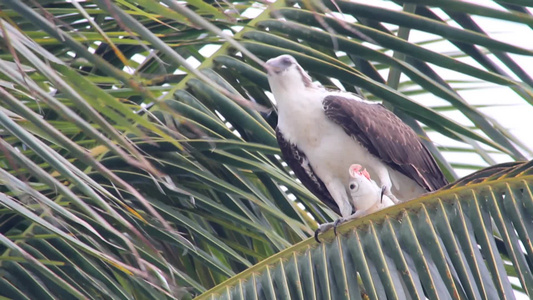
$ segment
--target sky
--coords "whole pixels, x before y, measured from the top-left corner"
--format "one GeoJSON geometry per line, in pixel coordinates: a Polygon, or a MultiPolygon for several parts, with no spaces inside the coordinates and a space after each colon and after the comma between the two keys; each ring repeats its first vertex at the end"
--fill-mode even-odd
{"type": "MultiPolygon", "coordinates": [[[[530,131],[533,125],[533,104],[528,103],[507,87],[503,87],[486,83],[481,85],[477,84],[455,84],[454,87],[484,87],[480,88],[460,90],[459,94],[471,105],[478,106],[480,111],[496,121],[527,146],[530,151],[523,153],[527,159],[533,159],[533,135],[530,131]]],[[[533,50],[533,30],[525,25],[504,21],[496,21],[487,17],[472,16],[475,22],[488,33],[491,38],[514,45],[533,50]]],[[[442,151],[443,155],[449,162],[457,164],[467,164],[482,167],[513,160],[508,155],[498,154],[491,154],[492,161],[484,161],[478,154],[460,152],[442,151]]],[[[452,56],[459,53],[458,49],[452,44],[446,41],[441,41],[424,45],[427,49],[452,56]]],[[[424,94],[410,98],[429,107],[449,106],[447,101],[443,100],[432,94],[424,94]]],[[[461,143],[434,132],[429,131],[428,135],[437,146],[448,147],[465,147],[466,144],[461,143]]],[[[471,81],[476,79],[441,67],[430,65],[443,78],[451,80],[467,80],[471,81]]],[[[416,30],[410,30],[409,42],[421,42],[438,39],[439,36],[416,30]]],[[[524,70],[533,70],[533,57],[511,54],[512,59],[516,61],[524,70]]],[[[442,114],[462,124],[473,125],[470,121],[458,111],[443,111],[442,114]]],[[[373,4],[393,9],[398,9],[397,5],[388,1],[372,1],[373,4]]],[[[462,177],[476,170],[469,168],[454,167],[458,176],[462,177]]],[[[490,1],[468,1],[470,2],[502,10],[502,8],[490,1]]],[[[471,58],[458,58],[463,62],[484,70],[484,68],[471,58]]],[[[450,19],[443,11],[435,10],[442,19],[450,19]]],[[[499,60],[491,56],[496,63],[507,72],[508,70],[499,60]]],[[[390,29],[395,30],[398,26],[385,24],[390,29]]],[[[382,75],[386,78],[388,70],[382,70],[382,75]]],[[[409,80],[404,74],[400,80],[409,80]]],[[[452,22],[452,26],[461,27],[452,22]]],[[[515,76],[510,75],[514,79],[519,79],[515,76]]],[[[482,146],[485,150],[490,148],[482,146]]],[[[391,55],[392,51],[386,52],[391,55]]]]}
{"type": "MultiPolygon", "coordinates": [[[[531,149],[533,149],[533,135],[531,131],[533,124],[533,106],[524,100],[508,88],[494,85],[488,88],[463,91],[458,92],[472,105],[486,105],[487,107],[478,109],[502,125],[531,149]]],[[[472,16],[475,21],[494,39],[525,48],[533,50],[533,30],[525,25],[502,21],[495,21],[486,17],[472,16]]],[[[525,70],[533,70],[533,57],[511,54],[512,58],[525,70]]],[[[456,79],[472,79],[442,68],[435,67],[440,76],[456,79]]],[[[431,46],[437,48],[441,52],[453,54],[456,50],[454,46],[446,42],[442,42],[431,46]]],[[[447,158],[460,162],[465,159],[472,163],[472,159],[482,164],[482,160],[461,154],[446,154],[447,158]]],[[[432,37],[428,34],[414,31],[410,36],[410,41],[422,41],[432,37]]],[[[466,118],[457,112],[445,113],[457,121],[467,123],[466,118]]],[[[496,162],[504,162],[511,159],[505,155],[492,155],[496,162]]],[[[423,99],[425,104],[444,102],[433,96],[433,99],[423,99]]],[[[472,59],[462,59],[462,61],[481,68],[483,68],[472,59]]],[[[469,1],[484,5],[493,4],[488,1],[469,1]]],[[[507,68],[497,59],[494,59],[506,72],[507,68]]],[[[471,171],[466,170],[459,175],[465,175],[471,171]]],[[[531,154],[524,153],[531,160],[531,154]]],[[[442,143],[454,143],[447,140],[442,143]]],[[[498,8],[496,4],[491,7],[498,8]]],[[[437,138],[436,143],[440,142],[437,138]]]]}

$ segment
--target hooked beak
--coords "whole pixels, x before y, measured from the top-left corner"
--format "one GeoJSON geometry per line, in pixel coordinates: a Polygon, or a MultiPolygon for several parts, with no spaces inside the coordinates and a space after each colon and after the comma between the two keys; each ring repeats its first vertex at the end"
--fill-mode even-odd
{"type": "Polygon", "coordinates": [[[266,70],[268,74],[278,74],[282,72],[283,71],[283,67],[282,69],[275,61],[272,61],[270,60],[266,62],[265,67],[266,70]]]}
{"type": "Polygon", "coordinates": [[[266,71],[270,74],[279,74],[283,71],[287,69],[290,64],[290,61],[288,65],[285,57],[285,59],[284,60],[284,56],[280,56],[268,60],[265,65],[266,71]]]}

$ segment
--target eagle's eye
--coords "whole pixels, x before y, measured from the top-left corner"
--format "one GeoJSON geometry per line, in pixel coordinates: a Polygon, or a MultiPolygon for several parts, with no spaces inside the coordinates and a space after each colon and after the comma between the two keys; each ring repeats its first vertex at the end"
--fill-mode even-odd
{"type": "Polygon", "coordinates": [[[286,66],[290,66],[292,63],[291,59],[288,57],[284,57],[282,60],[282,64],[286,66]]]}

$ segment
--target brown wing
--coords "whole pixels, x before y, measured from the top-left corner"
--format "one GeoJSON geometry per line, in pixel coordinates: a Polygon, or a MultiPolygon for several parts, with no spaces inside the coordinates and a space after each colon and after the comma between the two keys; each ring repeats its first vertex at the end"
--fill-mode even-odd
{"type": "Polygon", "coordinates": [[[284,138],[283,135],[277,127],[276,129],[276,136],[283,158],[288,165],[294,172],[296,176],[308,190],[309,190],[321,201],[338,214],[340,215],[339,208],[333,199],[322,181],[314,172],[305,154],[299,150],[297,146],[291,143],[284,138]]]}
{"type": "Polygon", "coordinates": [[[400,172],[413,180],[428,191],[434,191],[444,186],[448,183],[429,151],[421,142],[417,134],[394,114],[380,104],[375,104],[337,96],[327,96],[323,102],[323,107],[328,118],[343,128],[345,132],[359,141],[369,152],[383,161],[393,169],[400,172]]]}

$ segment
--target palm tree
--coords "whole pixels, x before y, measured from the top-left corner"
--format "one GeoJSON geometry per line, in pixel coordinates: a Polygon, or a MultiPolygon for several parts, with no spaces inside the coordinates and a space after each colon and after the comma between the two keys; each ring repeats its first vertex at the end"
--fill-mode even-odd
{"type": "Polygon", "coordinates": [[[531,49],[492,38],[479,20],[519,25],[527,36],[533,21],[527,1],[509,0],[480,5],[452,0],[371,3],[302,1],[234,2],[151,0],[37,1],[1,0],[0,113],[0,205],[0,296],[9,298],[176,299],[198,296],[202,299],[285,299],[404,298],[406,293],[415,298],[501,298],[532,293],[532,163],[521,162],[533,154],[526,143],[482,110],[486,107],[499,107],[500,103],[488,102],[472,104],[472,92],[498,91],[526,103],[533,104],[531,72],[520,61],[533,55],[531,49]],[[261,61],[285,53],[292,54],[315,79],[328,87],[355,92],[371,100],[381,100],[419,133],[451,181],[457,178],[456,172],[483,169],[439,191],[343,225],[337,238],[327,232],[321,245],[308,238],[319,223],[335,219],[335,215],[297,182],[281,159],[274,134],[277,117],[261,61]],[[481,163],[449,159],[453,154],[476,159],[481,163]],[[408,42],[409,32],[422,33],[420,41],[408,42]],[[512,163],[494,165],[501,158],[512,163]]]}

